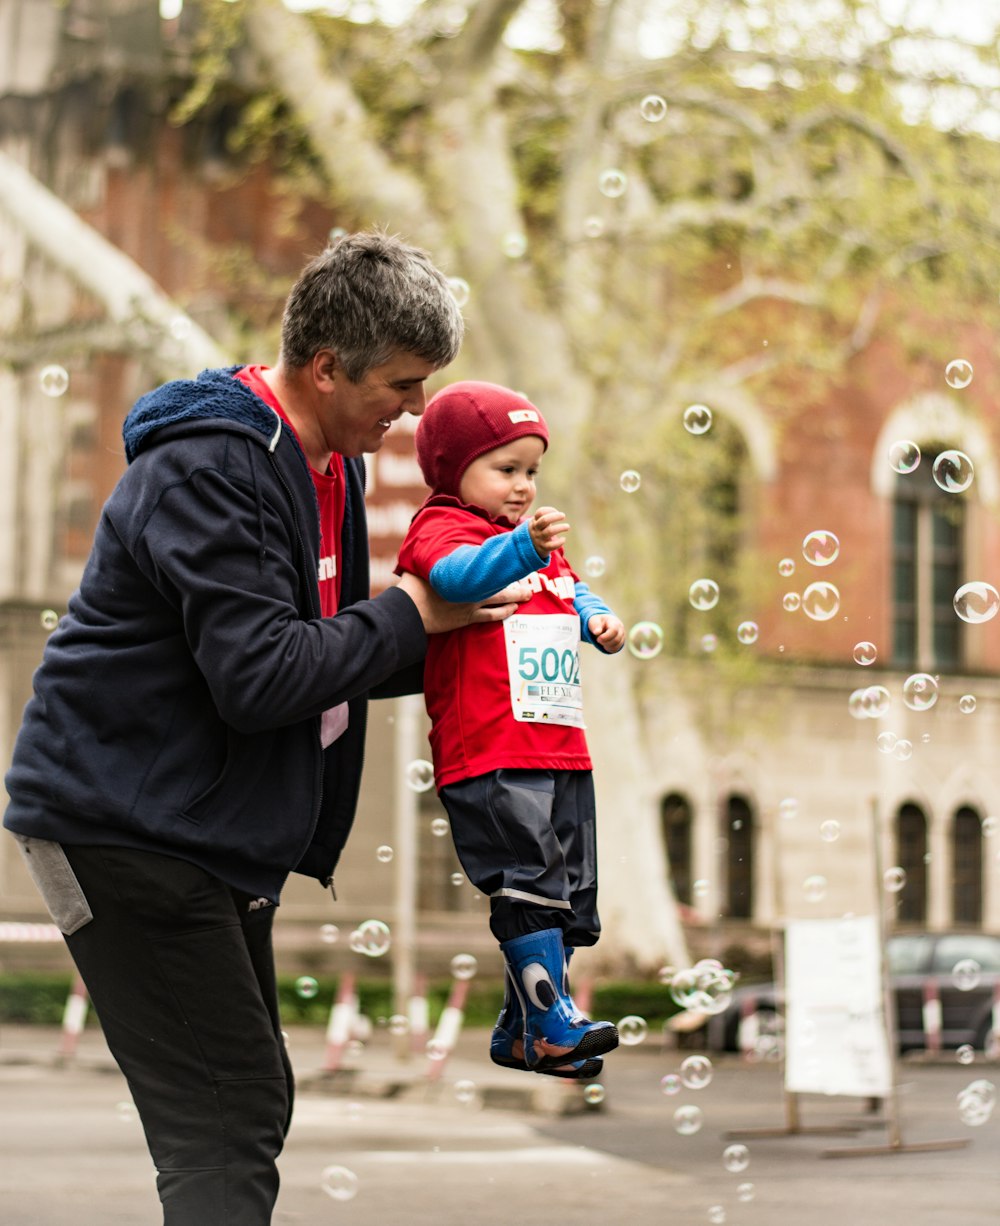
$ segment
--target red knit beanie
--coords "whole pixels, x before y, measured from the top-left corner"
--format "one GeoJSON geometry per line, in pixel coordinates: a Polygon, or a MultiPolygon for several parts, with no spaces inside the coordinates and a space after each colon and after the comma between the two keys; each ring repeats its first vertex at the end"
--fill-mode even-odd
{"type": "Polygon", "coordinates": [[[425,480],[434,492],[458,496],[461,477],[471,462],[483,454],[523,436],[540,437],[547,448],[548,430],[540,411],[524,396],[498,385],[477,381],[462,381],[447,386],[432,397],[418,423],[415,433],[417,459],[425,480]]]}

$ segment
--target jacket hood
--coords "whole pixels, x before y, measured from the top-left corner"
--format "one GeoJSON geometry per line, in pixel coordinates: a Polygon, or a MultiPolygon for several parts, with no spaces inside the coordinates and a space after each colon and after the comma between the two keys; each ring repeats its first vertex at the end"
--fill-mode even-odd
{"type": "Polygon", "coordinates": [[[136,403],[125,419],[122,430],[127,460],[131,463],[157,431],[182,423],[208,419],[225,420],[250,428],[264,435],[273,449],[281,432],[281,422],[272,409],[241,381],[233,378],[234,373],[242,369],[242,364],[225,368],[204,370],[193,380],[173,380],[142,396],[136,403]]]}

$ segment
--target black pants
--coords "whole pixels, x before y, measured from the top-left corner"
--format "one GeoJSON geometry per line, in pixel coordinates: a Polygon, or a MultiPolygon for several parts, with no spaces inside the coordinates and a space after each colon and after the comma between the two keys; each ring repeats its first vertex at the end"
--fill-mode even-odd
{"type": "Polygon", "coordinates": [[[268,1226],[278,1190],[277,1161],[291,1115],[293,1077],[280,1032],[271,941],[273,906],[249,909],[252,900],[187,862],[165,856],[110,847],[64,847],[66,854],[95,918],[66,938],[113,1054],[128,1081],[155,1166],[165,1226],[268,1226]]]}
{"type": "Polygon", "coordinates": [[[566,946],[591,946],[598,940],[596,826],[592,772],[583,770],[533,770],[504,768],[442,787],[439,795],[448,813],[456,852],[470,881],[491,899],[490,928],[500,943],[539,929],[561,928],[566,946]]]}

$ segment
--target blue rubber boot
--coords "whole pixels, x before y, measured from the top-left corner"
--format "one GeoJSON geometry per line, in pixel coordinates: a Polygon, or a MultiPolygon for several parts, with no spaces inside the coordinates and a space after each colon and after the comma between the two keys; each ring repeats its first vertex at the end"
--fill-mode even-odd
{"type": "Polygon", "coordinates": [[[580,1016],[572,1000],[565,992],[565,958],[561,929],[553,928],[523,935],[501,944],[512,984],[524,1015],[524,1054],[527,1067],[539,1071],[602,1055],[618,1046],[617,1028],[611,1022],[591,1022],[580,1016]]]}
{"type": "Polygon", "coordinates": [[[603,1067],[603,1060],[598,1057],[572,1062],[554,1067],[529,1069],[524,1056],[524,1014],[508,973],[505,977],[503,1005],[491,1038],[490,1055],[493,1062],[503,1067],[527,1071],[533,1071],[566,1079],[591,1080],[599,1076],[603,1067]]]}

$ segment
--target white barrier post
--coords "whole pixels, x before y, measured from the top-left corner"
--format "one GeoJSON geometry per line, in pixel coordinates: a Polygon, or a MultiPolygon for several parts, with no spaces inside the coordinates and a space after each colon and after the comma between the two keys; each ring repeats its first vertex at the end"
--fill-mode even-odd
{"type": "Polygon", "coordinates": [[[358,1007],[358,1000],[355,990],[355,977],[353,973],[347,972],[342,976],[335,1001],[331,1008],[326,1031],[326,1043],[323,1067],[324,1071],[332,1072],[338,1070],[344,1053],[351,1038],[358,1007]]]}
{"type": "Polygon", "coordinates": [[[760,1036],[760,1018],[757,997],[749,993],[741,999],[740,1006],[737,1041],[737,1045],[743,1058],[750,1061],[757,1052],[757,1047],[760,1036]]]}
{"type": "Polygon", "coordinates": [[[464,1005],[471,981],[455,979],[453,982],[449,997],[440,1017],[431,1042],[428,1046],[429,1060],[426,1075],[428,1081],[433,1082],[439,1079],[449,1056],[453,1050],[459,1036],[464,1016],[464,1005]]]}
{"type": "Polygon", "coordinates": [[[427,977],[421,973],[414,977],[414,993],[410,998],[408,1004],[408,1021],[412,1051],[421,1053],[425,1052],[429,1030],[429,1013],[427,993],[427,977]]]}
{"type": "Polygon", "coordinates": [[[925,1037],[925,1049],[931,1053],[938,1053],[941,1049],[942,1013],[941,1003],[936,983],[931,980],[927,980],[923,987],[922,1020],[925,1037]]]}
{"type": "Polygon", "coordinates": [[[84,1027],[88,1011],[89,1001],[87,993],[82,977],[77,974],[66,1000],[62,1018],[60,1056],[68,1059],[74,1056],[84,1027]]]}

